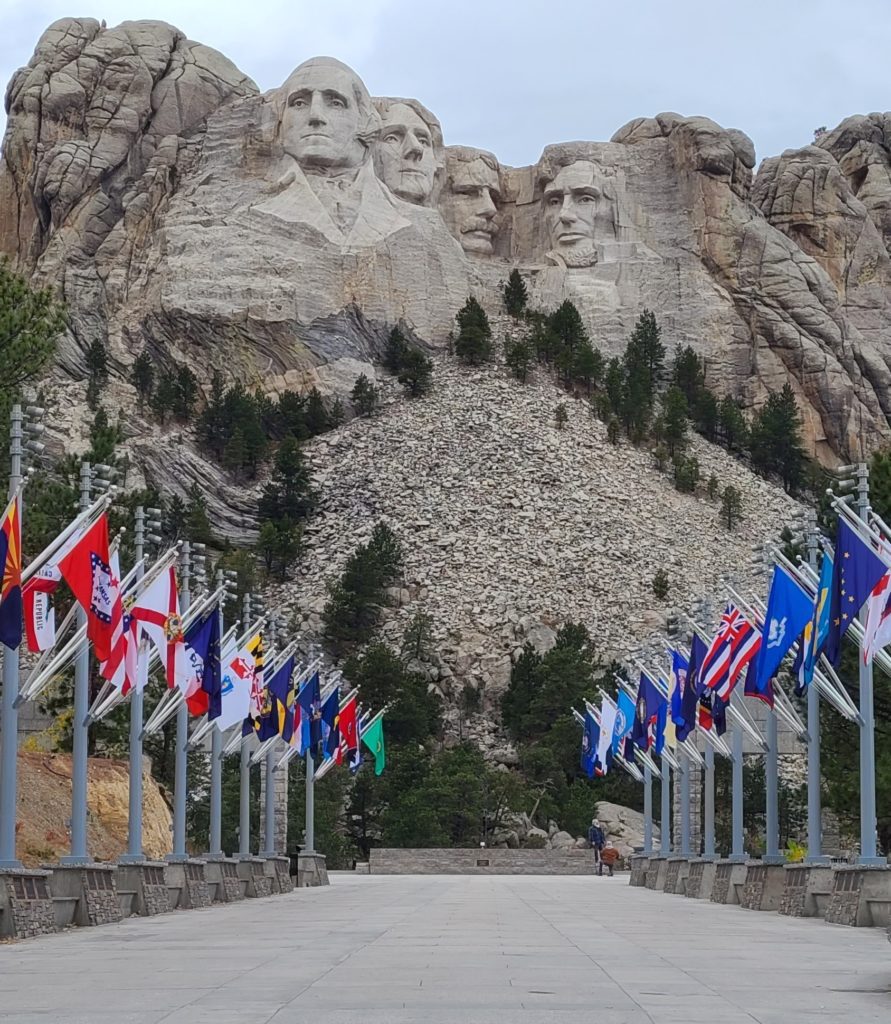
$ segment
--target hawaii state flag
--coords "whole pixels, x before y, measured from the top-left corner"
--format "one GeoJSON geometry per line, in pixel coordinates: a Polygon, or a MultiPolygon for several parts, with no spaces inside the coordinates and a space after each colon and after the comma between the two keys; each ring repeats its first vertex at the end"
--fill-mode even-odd
{"type": "Polygon", "coordinates": [[[15,650],[20,646],[22,636],[21,537],[21,521],[20,496],[16,493],[5,510],[0,528],[0,641],[9,648],[15,650]]]}
{"type": "Polygon", "coordinates": [[[115,631],[119,631],[123,616],[120,581],[112,571],[109,549],[107,513],[103,513],[59,563],[59,569],[75,598],[87,614],[87,637],[92,641],[97,659],[101,662],[108,662],[111,656],[115,631]]]}

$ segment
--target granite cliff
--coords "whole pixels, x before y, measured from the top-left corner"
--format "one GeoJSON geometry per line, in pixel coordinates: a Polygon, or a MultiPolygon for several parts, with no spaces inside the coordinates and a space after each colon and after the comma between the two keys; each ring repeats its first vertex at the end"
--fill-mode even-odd
{"type": "MultiPolygon", "coordinates": [[[[53,283],[70,306],[71,324],[61,346],[55,384],[65,390],[84,375],[84,352],[97,337],[107,345],[123,408],[129,406],[126,376],[136,355],[147,348],[158,361],[188,361],[206,386],[214,367],[272,390],[316,384],[329,394],[348,391],[358,371],[373,364],[389,326],[400,321],[431,350],[445,346],[454,314],[469,292],[497,309],[499,284],[513,266],[521,269],[536,304],[547,309],[568,296],[579,306],[595,342],[608,354],[620,351],[642,306],[656,309],[668,343],[692,344],[707,360],[710,386],[756,408],[789,381],[799,400],[810,450],[826,463],[863,456],[891,437],[891,334],[888,243],[891,232],[891,141],[886,114],[852,117],[808,147],[765,160],[756,173],[753,145],[741,131],[670,113],[632,121],[607,141],[549,145],[535,165],[510,169],[486,151],[445,145],[437,118],[415,99],[372,98],[355,72],[325,57],[308,61],[267,95],[226,58],[164,23],[139,20],[108,29],[93,20],[68,18],[51,25],[6,90],[8,124],[0,162],[0,250],[36,281],[53,283]]],[[[193,479],[209,472],[186,456],[193,479]]]]}

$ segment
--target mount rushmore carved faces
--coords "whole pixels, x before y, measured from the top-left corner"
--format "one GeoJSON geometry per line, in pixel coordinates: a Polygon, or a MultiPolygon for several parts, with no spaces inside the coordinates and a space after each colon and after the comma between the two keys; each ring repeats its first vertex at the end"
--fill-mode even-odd
{"type": "Polygon", "coordinates": [[[498,204],[501,198],[500,169],[497,159],[489,152],[469,147],[457,146],[446,149],[446,185],[441,202],[442,213],[448,227],[466,252],[478,255],[492,255],[499,225],[497,220],[498,204]]]}
{"type": "Polygon", "coordinates": [[[555,263],[569,267],[590,267],[597,262],[597,251],[594,244],[598,216],[605,202],[612,205],[598,169],[591,161],[578,160],[560,169],[554,178],[545,183],[542,202],[544,221],[551,250],[548,255],[555,263]]]}
{"type": "Polygon", "coordinates": [[[443,141],[441,128],[436,118],[417,101],[408,99],[375,98],[373,102],[381,118],[382,128],[373,148],[374,166],[378,176],[399,198],[416,205],[427,205],[434,189],[436,175],[442,164],[443,141]]]}

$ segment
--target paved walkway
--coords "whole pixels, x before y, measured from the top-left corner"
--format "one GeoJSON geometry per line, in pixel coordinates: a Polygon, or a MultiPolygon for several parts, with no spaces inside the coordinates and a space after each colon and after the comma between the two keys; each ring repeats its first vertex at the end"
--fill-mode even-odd
{"type": "Polygon", "coordinates": [[[627,878],[459,877],[380,877],[334,875],[331,887],[201,911],[185,912],[0,946],[0,1020],[5,1024],[344,1024],[694,1024],[838,1024],[891,1022],[891,948],[883,931],[846,929],[811,920],[791,920],[628,887],[627,878]]]}

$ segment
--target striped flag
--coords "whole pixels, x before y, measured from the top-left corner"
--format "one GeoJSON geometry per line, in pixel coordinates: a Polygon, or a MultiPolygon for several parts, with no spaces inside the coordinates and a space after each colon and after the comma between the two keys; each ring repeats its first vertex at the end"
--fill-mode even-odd
{"type": "Polygon", "coordinates": [[[707,652],[699,672],[700,688],[714,691],[723,701],[727,701],[741,673],[755,655],[760,647],[761,637],[759,632],[732,602],[726,608],[717,631],[707,652]]]}

